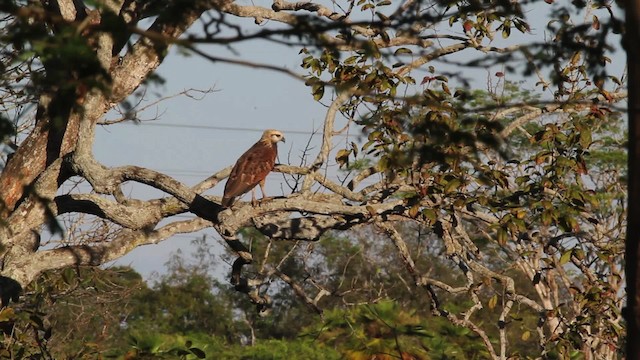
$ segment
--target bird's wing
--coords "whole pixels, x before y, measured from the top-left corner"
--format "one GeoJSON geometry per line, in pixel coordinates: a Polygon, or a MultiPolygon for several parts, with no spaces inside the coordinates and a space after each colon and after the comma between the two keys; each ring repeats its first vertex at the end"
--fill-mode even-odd
{"type": "Polygon", "coordinates": [[[261,143],[257,143],[240,157],[233,168],[225,187],[224,198],[232,198],[243,194],[249,191],[265,178],[274,167],[276,154],[272,147],[264,145],[261,143]]]}

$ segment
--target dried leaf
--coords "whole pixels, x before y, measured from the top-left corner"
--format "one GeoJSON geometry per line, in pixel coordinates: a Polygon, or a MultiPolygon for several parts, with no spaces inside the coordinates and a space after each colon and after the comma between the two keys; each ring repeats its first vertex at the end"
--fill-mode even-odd
{"type": "Polygon", "coordinates": [[[337,154],[335,158],[336,162],[342,167],[343,165],[348,164],[348,160],[350,153],[351,155],[351,150],[343,149],[342,149],[337,152],[337,154]]]}
{"type": "Polygon", "coordinates": [[[444,92],[449,95],[451,95],[451,93],[447,85],[443,82],[441,86],[443,91],[444,92]]]}
{"type": "Polygon", "coordinates": [[[412,218],[416,218],[419,213],[420,207],[418,203],[410,208],[408,212],[410,217],[412,218]]]}
{"type": "Polygon", "coordinates": [[[0,322],[7,322],[13,320],[15,317],[15,313],[13,308],[9,307],[5,307],[4,309],[0,310],[0,322]]]}
{"type": "Polygon", "coordinates": [[[464,32],[470,32],[473,28],[473,22],[469,20],[466,20],[463,24],[463,28],[464,32]]]}
{"type": "Polygon", "coordinates": [[[600,29],[600,23],[598,17],[595,15],[593,15],[593,19],[592,26],[593,29],[598,30],[600,29]]]}
{"type": "Polygon", "coordinates": [[[497,306],[498,297],[496,293],[494,296],[489,299],[488,305],[489,309],[493,309],[497,306]]]}
{"type": "Polygon", "coordinates": [[[372,217],[376,216],[377,214],[376,210],[371,206],[369,205],[367,205],[366,208],[369,213],[372,217]]]}

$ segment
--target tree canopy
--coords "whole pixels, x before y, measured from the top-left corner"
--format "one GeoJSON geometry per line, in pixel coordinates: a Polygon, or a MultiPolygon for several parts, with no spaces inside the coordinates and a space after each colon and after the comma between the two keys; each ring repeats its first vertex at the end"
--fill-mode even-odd
{"type": "MultiPolygon", "coordinates": [[[[432,315],[479,338],[486,358],[501,359],[518,355],[517,338],[534,341],[541,357],[618,358],[626,329],[620,312],[624,301],[624,240],[626,233],[626,130],[621,119],[626,98],[625,71],[609,65],[620,46],[625,26],[618,3],[602,1],[532,1],[348,0],[341,2],[290,2],[278,0],[265,6],[223,0],[123,1],[6,1],[1,4],[2,135],[3,141],[0,181],[1,299],[5,307],[46,272],[67,268],[104,265],[142,245],[160,242],[174,235],[213,227],[228,246],[232,286],[264,314],[295,299],[319,314],[327,304],[379,303],[376,312],[392,311],[395,305],[387,300],[409,295],[432,315]],[[120,104],[132,110],[131,96],[139,87],[153,86],[154,72],[174,46],[213,62],[232,61],[204,51],[200,44],[233,44],[258,39],[298,47],[301,69],[266,68],[299,78],[314,99],[326,105],[321,144],[298,165],[280,164],[273,170],[287,175],[290,192],[255,206],[243,202],[224,210],[218,197],[202,193],[220,185],[230,171],[223,168],[191,188],[164,173],[134,165],[107,167],[92,156],[96,125],[119,126],[119,122],[104,122],[105,114],[120,104]],[[144,200],[122,190],[125,183],[145,184],[162,192],[165,196],[144,200]],[[65,231],[65,242],[41,245],[41,233],[65,231]],[[363,134],[365,141],[336,141],[337,134],[363,134]],[[386,269],[391,261],[402,265],[403,271],[386,269]],[[174,217],[187,212],[197,217],[186,220],[174,217]],[[476,86],[479,72],[487,81],[476,86]]],[[[209,316],[192,311],[177,320],[185,330],[210,326],[198,321],[209,316]]],[[[150,301],[149,314],[162,314],[166,299],[188,304],[190,300],[179,296],[150,301]]],[[[193,276],[185,283],[169,283],[166,292],[184,285],[193,290],[211,285],[193,276]]],[[[407,331],[419,322],[404,321],[407,315],[398,310],[388,318],[407,331]]],[[[230,311],[213,295],[198,300],[210,304],[207,311],[230,311]]],[[[362,332],[374,337],[382,331],[373,324],[362,332]]],[[[365,310],[354,310],[352,318],[368,318],[365,310]]],[[[129,111],[120,121],[131,120],[136,111],[129,111]]],[[[166,319],[157,326],[179,326],[166,319]]]]}

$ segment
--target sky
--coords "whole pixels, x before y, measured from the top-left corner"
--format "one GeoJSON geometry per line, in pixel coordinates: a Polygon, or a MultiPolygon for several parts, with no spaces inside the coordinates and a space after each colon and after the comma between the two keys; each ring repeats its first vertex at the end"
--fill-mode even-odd
{"type": "MultiPolygon", "coordinates": [[[[108,166],[136,165],[156,170],[171,176],[187,185],[194,185],[216,172],[234,164],[235,160],[258,139],[264,129],[275,128],[284,132],[286,143],[279,143],[280,162],[298,163],[313,131],[321,129],[326,108],[311,97],[310,90],[303,82],[272,71],[222,63],[214,63],[197,56],[181,56],[174,50],[158,68],[158,74],[166,80],[164,85],[152,87],[147,93],[158,92],[163,97],[179,93],[187,89],[215,89],[202,99],[196,100],[183,96],[165,100],[140,117],[153,118],[159,113],[158,119],[137,124],[131,122],[97,127],[94,154],[97,160],[108,166]]],[[[178,235],[156,245],[147,245],[136,249],[114,264],[131,265],[147,279],[154,272],[162,272],[171,254],[179,249],[186,253],[190,252],[190,241],[205,233],[211,245],[221,250],[216,231],[211,229],[195,234],[178,235]]],[[[281,46],[277,49],[253,42],[236,47],[237,54],[244,59],[278,65],[300,72],[301,56],[294,50],[281,46]]],[[[281,195],[282,174],[271,173],[266,181],[269,194],[281,195]]],[[[136,196],[147,198],[162,196],[145,185],[128,189],[136,196]]],[[[223,47],[203,46],[203,50],[222,56],[234,56],[223,47]]],[[[221,195],[223,184],[205,193],[221,195]]],[[[319,134],[310,142],[315,145],[319,144],[319,134]]],[[[106,118],[115,118],[114,113],[106,118]]],[[[221,272],[227,271],[221,265],[221,272]]],[[[149,95],[150,101],[156,97],[149,95]]]]}
{"type": "MultiPolygon", "coordinates": [[[[325,105],[314,101],[309,89],[301,81],[273,71],[210,61],[196,55],[184,56],[174,49],[158,69],[158,73],[165,81],[164,85],[152,86],[147,96],[151,102],[157,98],[151,93],[159,93],[162,97],[174,95],[188,89],[214,89],[202,99],[196,100],[183,96],[166,100],[142,114],[140,118],[157,119],[136,124],[130,122],[97,128],[94,150],[95,157],[106,166],[136,165],[156,170],[171,176],[187,185],[194,185],[214,173],[234,163],[236,159],[258,139],[264,129],[273,128],[283,131],[287,141],[279,146],[280,163],[298,163],[312,132],[321,129],[326,109],[325,105]]],[[[114,263],[120,265],[131,265],[147,279],[155,272],[163,272],[165,262],[179,249],[188,254],[191,250],[190,241],[204,234],[208,237],[208,243],[218,252],[223,252],[215,230],[209,229],[195,234],[177,235],[156,245],[147,245],[136,249],[114,263]]],[[[215,56],[235,58],[280,66],[304,75],[298,48],[291,48],[261,41],[251,41],[235,46],[235,53],[222,46],[204,45],[200,49],[215,56]]],[[[274,195],[282,195],[282,174],[271,173],[267,180],[267,190],[274,195]]],[[[141,185],[127,189],[135,196],[146,198],[162,196],[160,192],[141,185]]],[[[481,86],[492,73],[500,69],[480,70],[470,76],[477,86],[481,86]]],[[[205,193],[221,195],[223,183],[205,193]]],[[[221,263],[218,270],[223,277],[231,267],[221,263]]],[[[539,37],[543,37],[544,23],[533,28],[539,37]]],[[[319,134],[310,140],[312,146],[319,146],[319,134]]],[[[624,57],[613,58],[619,64],[624,57]]],[[[106,116],[113,119],[115,113],[106,116]]]]}

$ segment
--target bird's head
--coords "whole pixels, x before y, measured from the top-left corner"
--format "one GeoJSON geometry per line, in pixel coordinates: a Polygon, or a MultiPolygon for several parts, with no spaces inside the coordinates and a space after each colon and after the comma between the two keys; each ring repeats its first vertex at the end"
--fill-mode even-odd
{"type": "Polygon", "coordinates": [[[264,130],[261,140],[272,144],[275,144],[280,141],[285,142],[285,138],[281,132],[277,130],[272,129],[264,130]]]}

